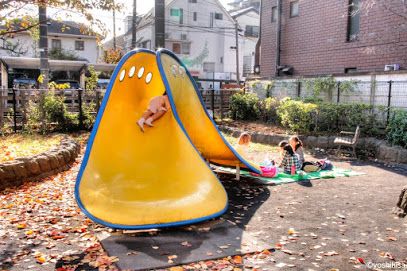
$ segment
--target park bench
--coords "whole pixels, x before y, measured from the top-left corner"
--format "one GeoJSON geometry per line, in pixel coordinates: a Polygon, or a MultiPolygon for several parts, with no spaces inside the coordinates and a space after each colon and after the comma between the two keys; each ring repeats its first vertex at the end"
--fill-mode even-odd
{"type": "Polygon", "coordinates": [[[358,125],[355,131],[355,132],[342,131],[340,132],[341,136],[335,138],[334,141],[334,145],[338,145],[338,148],[336,152],[337,157],[339,155],[341,151],[341,147],[345,147],[352,148],[352,153],[354,157],[357,157],[355,151],[357,142],[358,142],[360,134],[360,128],[358,125]]]}

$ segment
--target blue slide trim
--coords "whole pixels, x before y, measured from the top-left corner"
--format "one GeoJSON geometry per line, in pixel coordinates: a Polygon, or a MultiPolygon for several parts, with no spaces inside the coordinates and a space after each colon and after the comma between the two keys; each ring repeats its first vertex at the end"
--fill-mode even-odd
{"type": "MultiPolygon", "coordinates": [[[[163,68],[161,57],[162,54],[166,54],[174,58],[185,70],[188,76],[194,87],[195,92],[198,97],[202,107],[207,116],[210,120],[218,133],[225,144],[232,152],[237,158],[239,160],[251,171],[258,174],[261,174],[261,171],[255,168],[248,163],[227,141],[222,135],[213,119],[209,114],[206,109],[206,107],[204,103],[195,81],[191,75],[189,71],[182,61],[172,52],[164,48],[157,51],[157,63],[159,67],[160,72],[162,73],[161,76],[163,78],[166,89],[170,89],[169,83],[166,75],[163,68]]],[[[186,134],[187,132],[183,126],[182,121],[179,122],[186,134]]],[[[173,107],[175,108],[175,104],[173,107]]]]}
{"type": "MultiPolygon", "coordinates": [[[[90,136],[87,145],[86,151],[76,179],[74,195],[77,203],[82,212],[93,221],[99,224],[115,229],[132,230],[136,230],[157,228],[174,227],[197,223],[215,218],[225,213],[228,208],[228,198],[226,201],[226,205],[224,209],[212,215],[194,219],[169,223],[138,225],[126,225],[109,223],[94,216],[87,211],[82,202],[79,195],[79,188],[83,173],[87,165],[91,151],[103,114],[108,102],[113,86],[120,71],[125,62],[132,56],[138,53],[147,53],[155,55],[155,52],[147,49],[136,49],[127,53],[120,61],[117,65],[112,75],[107,89],[102,102],[90,136]]],[[[168,95],[171,97],[171,105],[176,120],[189,141],[197,152],[199,154],[188,135],[183,127],[177,114],[176,115],[175,105],[172,100],[172,96],[168,95]]],[[[202,160],[206,163],[202,157],[200,156],[202,160]]],[[[213,175],[216,175],[211,171],[213,175]]],[[[216,177],[219,182],[220,183],[219,179],[216,177]]]]}

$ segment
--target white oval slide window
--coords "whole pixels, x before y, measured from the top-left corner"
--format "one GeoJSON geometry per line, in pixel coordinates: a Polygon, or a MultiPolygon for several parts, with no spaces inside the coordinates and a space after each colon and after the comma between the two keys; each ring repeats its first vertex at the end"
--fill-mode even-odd
{"type": "Polygon", "coordinates": [[[145,68],[144,70],[144,67],[141,67],[138,72],[138,78],[141,78],[143,76],[145,68]]]}
{"type": "Polygon", "coordinates": [[[151,82],[153,74],[150,72],[146,75],[146,80],[145,80],[148,85],[150,82],[151,82]]]}
{"type": "Polygon", "coordinates": [[[134,76],[136,69],[135,65],[134,67],[133,65],[129,71],[128,77],[129,76],[131,78],[134,76]]]}
{"type": "Polygon", "coordinates": [[[123,81],[125,76],[126,71],[124,70],[126,69],[123,69],[120,74],[119,79],[121,81],[123,81]]]}

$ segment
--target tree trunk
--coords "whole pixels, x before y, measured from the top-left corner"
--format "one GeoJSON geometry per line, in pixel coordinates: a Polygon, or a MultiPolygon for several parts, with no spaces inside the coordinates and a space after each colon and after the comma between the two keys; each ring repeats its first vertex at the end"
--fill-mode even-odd
{"type": "Polygon", "coordinates": [[[401,217],[403,217],[407,215],[407,186],[403,188],[399,197],[399,199],[397,203],[397,207],[395,208],[394,213],[400,216],[401,217]]]}

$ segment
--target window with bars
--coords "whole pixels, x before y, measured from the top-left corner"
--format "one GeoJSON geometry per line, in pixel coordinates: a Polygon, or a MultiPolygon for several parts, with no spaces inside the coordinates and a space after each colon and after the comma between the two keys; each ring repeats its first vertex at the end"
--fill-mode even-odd
{"type": "Polygon", "coordinates": [[[52,39],[51,43],[51,47],[52,49],[61,50],[62,48],[61,44],[61,40],[59,39],[52,39]]]}
{"type": "Polygon", "coordinates": [[[75,50],[80,51],[84,51],[84,46],[85,48],[84,43],[84,41],[77,41],[79,40],[75,41],[75,50]]]}
{"type": "Polygon", "coordinates": [[[358,35],[360,31],[360,9],[359,11],[360,4],[360,0],[349,0],[348,19],[347,40],[348,42],[353,41],[354,41],[358,39],[358,35]]]}

